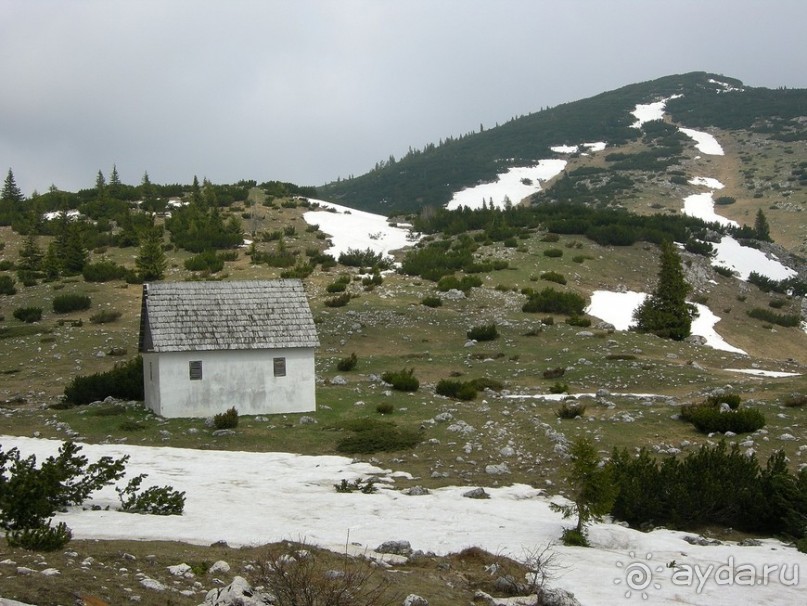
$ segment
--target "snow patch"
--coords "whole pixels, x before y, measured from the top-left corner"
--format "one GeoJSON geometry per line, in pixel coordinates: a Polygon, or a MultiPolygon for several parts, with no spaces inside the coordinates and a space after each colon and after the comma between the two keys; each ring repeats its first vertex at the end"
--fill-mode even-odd
{"type": "Polygon", "coordinates": [[[317,225],[321,231],[330,237],[331,245],[325,252],[338,259],[341,254],[351,249],[362,250],[371,249],[374,253],[388,256],[391,252],[411,245],[420,238],[405,226],[390,224],[385,216],[358,210],[320,200],[310,199],[310,203],[316,203],[323,209],[332,210],[313,210],[305,212],[303,218],[308,225],[317,225]]]}
{"type": "Polygon", "coordinates": [[[696,142],[696,149],[705,154],[710,155],[724,156],[724,151],[713,135],[704,132],[686,128],[679,128],[679,131],[691,138],[696,142]]]}
{"type": "Polygon", "coordinates": [[[446,207],[451,210],[463,207],[478,209],[482,207],[483,203],[490,204],[497,208],[505,208],[508,199],[513,205],[518,204],[521,200],[541,190],[540,182],[549,180],[561,173],[567,164],[565,160],[554,159],[540,160],[537,165],[526,167],[516,167],[508,169],[505,173],[499,174],[495,182],[481,184],[455,193],[446,207]]]}

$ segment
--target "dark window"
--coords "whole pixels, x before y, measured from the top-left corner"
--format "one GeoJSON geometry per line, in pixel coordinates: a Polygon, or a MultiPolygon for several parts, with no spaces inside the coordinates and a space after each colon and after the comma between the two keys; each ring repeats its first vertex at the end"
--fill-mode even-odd
{"type": "Polygon", "coordinates": [[[202,380],[202,361],[189,361],[189,376],[190,380],[202,380]]]}
{"type": "Polygon", "coordinates": [[[286,358],[273,358],[274,374],[275,377],[281,377],[286,376],[286,358]]]}

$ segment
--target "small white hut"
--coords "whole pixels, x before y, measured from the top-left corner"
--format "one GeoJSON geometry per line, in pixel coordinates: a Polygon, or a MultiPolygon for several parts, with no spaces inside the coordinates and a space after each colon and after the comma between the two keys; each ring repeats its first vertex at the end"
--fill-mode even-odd
{"type": "Polygon", "coordinates": [[[299,280],[263,280],[265,281],[163,282],[143,285],[139,343],[144,369],[145,405],[159,415],[167,418],[186,417],[208,417],[235,407],[240,415],[310,412],[316,409],[314,352],[319,343],[312,315],[302,284],[299,280]]]}

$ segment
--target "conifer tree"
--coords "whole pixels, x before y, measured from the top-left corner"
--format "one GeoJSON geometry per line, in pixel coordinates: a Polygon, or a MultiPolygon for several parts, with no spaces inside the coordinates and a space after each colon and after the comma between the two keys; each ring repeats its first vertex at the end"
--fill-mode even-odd
{"type": "Polygon", "coordinates": [[[25,271],[40,271],[43,259],[43,254],[37,243],[37,239],[34,233],[29,233],[24,242],[20,250],[17,265],[18,269],[25,271]]]}
{"type": "Polygon", "coordinates": [[[105,178],[101,170],[99,170],[97,174],[95,187],[96,189],[96,196],[99,201],[105,201],[107,197],[107,186],[105,178]]]}
{"type": "Polygon", "coordinates": [[[152,228],[145,233],[141,241],[140,250],[136,262],[136,266],[143,282],[159,280],[163,279],[167,264],[163,246],[163,234],[162,229],[152,228]]]}
{"type": "Polygon", "coordinates": [[[759,209],[755,217],[754,232],[754,237],[758,240],[771,241],[769,224],[766,217],[761,209],[759,209]]]}
{"type": "Polygon", "coordinates": [[[601,466],[597,452],[592,443],[587,438],[580,438],[573,443],[570,450],[572,468],[569,479],[572,485],[574,493],[571,497],[572,505],[550,505],[552,509],[561,512],[565,519],[577,514],[577,523],[574,529],[564,530],[564,539],[568,538],[567,533],[571,530],[577,535],[573,541],[587,545],[584,526],[591,521],[597,521],[610,512],[617,495],[617,487],[613,480],[613,471],[610,465],[601,466]]]}
{"type": "Polygon", "coordinates": [[[682,340],[691,334],[692,310],[685,300],[690,288],[685,281],[680,257],[671,242],[665,241],[661,245],[660,269],[656,288],[634,312],[635,329],[640,332],[651,333],[663,338],[682,340]]]}
{"type": "Polygon", "coordinates": [[[15,204],[20,203],[24,201],[24,197],[20,189],[17,185],[11,168],[9,168],[0,197],[0,201],[15,204]]]}

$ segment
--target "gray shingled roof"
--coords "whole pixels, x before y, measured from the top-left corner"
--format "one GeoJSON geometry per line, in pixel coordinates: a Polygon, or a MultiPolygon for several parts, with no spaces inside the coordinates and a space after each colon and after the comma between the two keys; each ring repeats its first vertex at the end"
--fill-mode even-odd
{"type": "Polygon", "coordinates": [[[153,352],[213,350],[268,349],[295,347],[317,347],[319,343],[313,319],[302,284],[299,280],[256,281],[168,282],[144,284],[140,328],[140,352],[153,352]]]}

